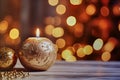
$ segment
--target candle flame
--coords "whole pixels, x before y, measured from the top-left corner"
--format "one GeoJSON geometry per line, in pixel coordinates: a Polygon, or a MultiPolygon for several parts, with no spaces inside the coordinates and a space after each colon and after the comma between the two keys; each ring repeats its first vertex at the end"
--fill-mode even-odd
{"type": "Polygon", "coordinates": [[[36,30],[36,37],[39,37],[40,35],[40,31],[38,27],[36,30]]]}

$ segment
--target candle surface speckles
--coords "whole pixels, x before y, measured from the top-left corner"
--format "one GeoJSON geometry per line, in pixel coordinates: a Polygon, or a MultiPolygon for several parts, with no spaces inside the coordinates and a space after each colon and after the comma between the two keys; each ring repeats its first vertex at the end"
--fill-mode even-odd
{"type": "Polygon", "coordinates": [[[33,70],[46,70],[55,62],[57,54],[57,48],[52,42],[52,41],[46,38],[42,37],[38,38],[39,37],[35,38],[37,37],[31,37],[29,38],[24,42],[21,50],[19,54],[19,57],[21,62],[26,69],[33,70]]]}

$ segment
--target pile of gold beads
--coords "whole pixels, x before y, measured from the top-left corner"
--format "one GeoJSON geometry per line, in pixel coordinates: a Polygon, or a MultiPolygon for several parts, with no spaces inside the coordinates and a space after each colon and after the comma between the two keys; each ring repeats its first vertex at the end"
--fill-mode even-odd
{"type": "Polygon", "coordinates": [[[25,78],[29,76],[29,72],[27,72],[12,70],[14,71],[10,71],[0,72],[0,80],[23,80],[21,79],[25,78]]]}

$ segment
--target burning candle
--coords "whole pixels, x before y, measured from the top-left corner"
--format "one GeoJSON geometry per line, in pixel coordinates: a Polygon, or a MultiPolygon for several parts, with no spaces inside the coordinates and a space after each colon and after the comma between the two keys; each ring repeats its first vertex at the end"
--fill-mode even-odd
{"type": "Polygon", "coordinates": [[[33,70],[46,70],[55,62],[57,54],[57,48],[52,42],[52,41],[45,37],[39,37],[40,33],[39,29],[37,27],[36,33],[36,37],[30,37],[24,41],[26,42],[23,43],[23,45],[19,53],[19,58],[21,63],[26,69],[33,70]]]}

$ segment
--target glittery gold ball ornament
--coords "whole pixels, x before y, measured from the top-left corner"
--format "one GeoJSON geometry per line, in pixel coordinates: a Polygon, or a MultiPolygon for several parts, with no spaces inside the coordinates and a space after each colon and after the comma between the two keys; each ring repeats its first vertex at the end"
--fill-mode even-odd
{"type": "Polygon", "coordinates": [[[17,56],[16,58],[15,51],[13,49],[5,47],[1,48],[0,49],[0,70],[9,70],[13,68],[17,61],[17,56]]]}
{"type": "Polygon", "coordinates": [[[21,63],[26,69],[31,70],[40,70],[38,71],[42,70],[46,70],[55,62],[57,54],[57,48],[52,42],[52,41],[46,38],[33,38],[35,37],[31,38],[33,37],[29,38],[24,42],[21,50],[19,54],[19,58],[21,63]]]}

